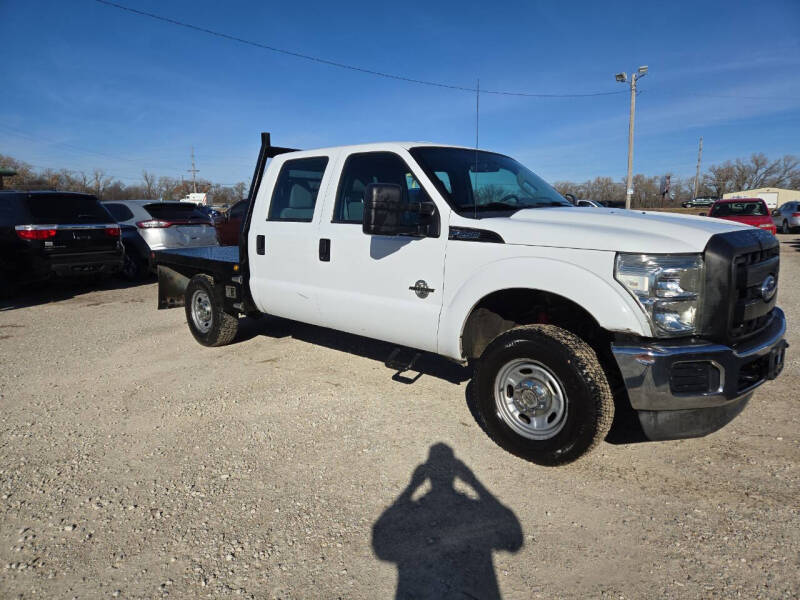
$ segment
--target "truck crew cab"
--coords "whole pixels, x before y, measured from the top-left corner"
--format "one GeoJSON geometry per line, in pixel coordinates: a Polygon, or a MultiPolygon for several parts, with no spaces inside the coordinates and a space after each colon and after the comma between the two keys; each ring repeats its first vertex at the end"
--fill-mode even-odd
{"type": "Polygon", "coordinates": [[[419,143],[384,143],[301,151],[271,146],[268,134],[262,134],[262,146],[252,183],[239,246],[162,251],[154,256],[159,272],[159,309],[184,305],[190,330],[201,345],[221,346],[235,339],[239,315],[269,314],[357,334],[475,364],[472,391],[483,429],[502,447],[535,463],[553,465],[573,461],[605,439],[617,405],[634,408],[647,437],[656,440],[702,436],[720,428],[741,412],[756,387],[780,374],[785,356],[785,317],[776,303],[779,242],[767,232],[739,224],[689,216],[598,208],[589,212],[575,208],[536,175],[508,156],[474,149],[419,143]]]}

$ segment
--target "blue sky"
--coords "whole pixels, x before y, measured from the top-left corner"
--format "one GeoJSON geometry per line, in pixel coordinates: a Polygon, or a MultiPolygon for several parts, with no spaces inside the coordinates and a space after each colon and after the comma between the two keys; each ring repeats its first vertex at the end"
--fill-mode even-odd
{"type": "MultiPolygon", "coordinates": [[[[613,75],[647,63],[651,71],[641,82],[637,104],[635,173],[693,175],[699,136],[704,136],[704,165],[760,152],[773,156],[800,152],[800,3],[796,0],[745,2],[548,1],[544,2],[240,2],[117,0],[121,4],[276,47],[398,75],[471,87],[479,77],[483,89],[544,93],[624,92],[616,95],[566,99],[481,95],[480,146],[515,156],[546,179],[580,181],[600,175],[624,178],[627,158],[628,95],[613,75]]],[[[274,53],[134,15],[93,1],[0,0],[0,37],[3,41],[3,69],[0,108],[0,151],[38,166],[91,171],[95,166],[132,184],[145,168],[160,175],[188,176],[190,147],[194,146],[200,176],[224,184],[250,179],[258,148],[258,132],[271,130],[275,144],[304,148],[394,139],[475,145],[475,94],[385,79],[274,53]]]]}

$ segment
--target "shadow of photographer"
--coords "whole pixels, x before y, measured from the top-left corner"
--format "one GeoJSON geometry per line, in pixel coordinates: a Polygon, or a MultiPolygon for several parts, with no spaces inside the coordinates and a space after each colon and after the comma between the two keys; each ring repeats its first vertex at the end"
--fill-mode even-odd
{"type": "Polygon", "coordinates": [[[523,533],[520,523],[512,511],[500,503],[480,482],[466,465],[454,456],[452,449],[447,444],[437,443],[430,448],[428,460],[416,468],[408,485],[392,505],[382,514],[373,527],[372,543],[375,554],[382,560],[396,564],[398,569],[397,599],[448,598],[468,598],[497,599],[501,598],[492,558],[493,551],[517,552],[523,545],[523,533]],[[459,491],[455,486],[457,479],[471,489],[470,494],[459,491]],[[414,500],[427,481],[430,485],[428,491],[414,500]]]}

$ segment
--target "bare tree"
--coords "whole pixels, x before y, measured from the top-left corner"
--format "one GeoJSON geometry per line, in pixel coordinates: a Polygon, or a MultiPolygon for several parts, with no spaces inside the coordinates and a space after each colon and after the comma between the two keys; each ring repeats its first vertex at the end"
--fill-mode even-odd
{"type": "Polygon", "coordinates": [[[244,198],[247,188],[245,182],[239,182],[233,186],[234,193],[239,200],[244,198]]]}
{"type": "Polygon", "coordinates": [[[157,178],[154,174],[150,173],[146,170],[143,170],[142,174],[142,178],[144,183],[144,190],[143,194],[145,199],[153,199],[157,198],[158,190],[157,178]]]}
{"type": "Polygon", "coordinates": [[[105,189],[109,186],[112,181],[110,177],[106,176],[102,169],[94,169],[91,182],[91,189],[98,199],[102,200],[105,189]]]}

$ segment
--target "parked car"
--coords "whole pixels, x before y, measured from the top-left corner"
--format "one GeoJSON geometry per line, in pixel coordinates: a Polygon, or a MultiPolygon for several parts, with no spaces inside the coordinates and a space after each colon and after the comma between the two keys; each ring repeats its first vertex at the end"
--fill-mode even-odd
{"type": "Polygon", "coordinates": [[[794,232],[800,227],[800,202],[796,201],[791,201],[785,203],[777,209],[772,211],[771,215],[773,222],[778,230],[782,233],[786,234],[794,232]]]}
{"type": "Polygon", "coordinates": [[[683,202],[682,205],[684,208],[703,207],[711,206],[719,199],[714,197],[699,197],[683,202]]]}
{"type": "Polygon", "coordinates": [[[134,225],[121,224],[121,238],[125,251],[125,259],[120,274],[125,279],[129,281],[139,281],[146,278],[150,273],[150,250],[147,244],[140,234],[138,228],[134,225]]]}
{"type": "Polygon", "coordinates": [[[225,246],[238,245],[241,228],[243,219],[247,212],[248,204],[248,200],[243,200],[234,204],[223,216],[220,222],[216,223],[217,234],[218,240],[220,245],[225,246]]]}
{"type": "Polygon", "coordinates": [[[0,191],[0,288],[0,292],[10,292],[22,284],[43,280],[56,276],[108,275],[119,271],[123,265],[124,251],[120,238],[120,227],[93,195],[52,191],[23,192],[19,191],[0,191]]]}
{"type": "Polygon", "coordinates": [[[710,217],[738,222],[768,231],[774,235],[777,233],[776,227],[770,215],[765,201],[759,198],[739,199],[724,199],[716,201],[707,215],[710,217]]]}
{"type": "Polygon", "coordinates": [[[592,207],[603,208],[606,206],[602,203],[597,201],[586,199],[578,199],[574,194],[570,193],[566,193],[562,195],[568,202],[575,206],[582,207],[592,207]]]}
{"type": "Polygon", "coordinates": [[[144,264],[150,266],[150,252],[157,250],[175,248],[185,248],[217,245],[216,231],[209,217],[193,203],[185,202],[162,202],[147,200],[126,200],[103,203],[108,210],[121,225],[135,227],[139,236],[144,240],[146,246],[136,245],[136,254],[132,253],[133,260],[139,263],[140,276],[147,272],[141,273],[144,264]]]}
{"type": "MultiPolygon", "coordinates": [[[[656,440],[703,436],[724,426],[744,408],[756,387],[780,375],[784,363],[786,320],[776,301],[780,258],[778,240],[767,232],[719,220],[638,211],[577,209],[539,177],[509,156],[467,148],[391,142],[300,151],[272,146],[264,133],[249,206],[239,246],[159,251],[154,258],[159,267],[159,308],[184,307],[189,330],[200,344],[219,347],[235,340],[240,315],[268,314],[368,337],[476,365],[469,393],[482,427],[502,448],[534,462],[551,465],[573,461],[603,442],[614,418],[615,401],[636,411],[645,435],[656,440]]],[[[401,371],[411,369],[415,360],[390,359],[401,371]]],[[[294,365],[300,379],[313,365],[294,365]]]]}

